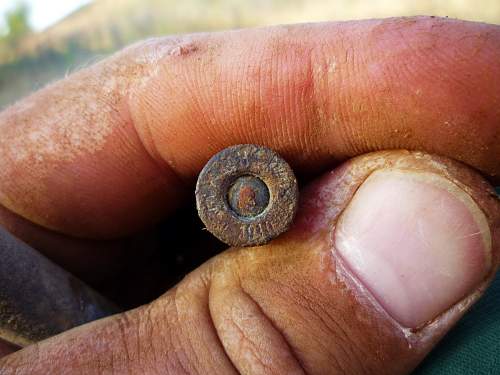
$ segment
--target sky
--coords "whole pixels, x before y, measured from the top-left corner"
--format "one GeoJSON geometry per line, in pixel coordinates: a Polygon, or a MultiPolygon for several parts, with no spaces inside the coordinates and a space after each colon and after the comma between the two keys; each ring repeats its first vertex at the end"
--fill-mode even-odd
{"type": "MultiPolygon", "coordinates": [[[[27,4],[30,10],[30,18],[31,26],[37,31],[42,30],[63,18],[76,9],[85,4],[90,2],[90,0],[23,0],[23,2],[27,4]]],[[[3,14],[17,4],[20,0],[0,0],[0,27],[4,27],[3,14]]]]}

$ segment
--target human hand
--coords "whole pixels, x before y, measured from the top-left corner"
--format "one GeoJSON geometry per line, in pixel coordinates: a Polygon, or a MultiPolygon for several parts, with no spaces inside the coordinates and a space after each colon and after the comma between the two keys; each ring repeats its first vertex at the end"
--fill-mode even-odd
{"type": "MultiPolygon", "coordinates": [[[[156,39],[143,42],[46,88],[4,111],[0,116],[0,184],[1,222],[6,228],[81,275],[104,274],[124,248],[122,239],[169,215],[192,194],[194,180],[206,161],[216,152],[232,144],[252,143],[270,146],[287,159],[298,173],[311,177],[347,159],[371,151],[391,149],[420,150],[456,159],[474,168],[495,183],[499,177],[500,28],[496,26],[432,18],[412,18],[278,27],[156,39]]],[[[480,295],[499,267],[500,203],[483,179],[468,166],[440,157],[402,151],[392,151],[358,157],[345,163],[301,191],[301,206],[293,229],[264,247],[228,250],[207,262],[154,302],[126,313],[88,324],[0,359],[0,374],[81,372],[243,374],[291,373],[326,374],[408,374],[480,295]]]]}

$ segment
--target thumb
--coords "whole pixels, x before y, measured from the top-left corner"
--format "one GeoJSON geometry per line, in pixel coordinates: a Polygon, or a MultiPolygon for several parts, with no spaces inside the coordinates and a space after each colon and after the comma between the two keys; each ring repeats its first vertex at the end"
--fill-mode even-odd
{"type": "Polygon", "coordinates": [[[0,374],[37,374],[70,372],[97,373],[112,371],[117,373],[228,374],[407,374],[419,363],[432,347],[480,296],[492,278],[499,262],[500,205],[492,189],[476,174],[461,164],[425,154],[399,151],[371,154],[351,160],[311,185],[301,195],[302,202],[296,222],[290,231],[266,246],[226,251],[189,275],[178,285],[150,305],[78,328],[6,357],[0,361],[0,374]]]}

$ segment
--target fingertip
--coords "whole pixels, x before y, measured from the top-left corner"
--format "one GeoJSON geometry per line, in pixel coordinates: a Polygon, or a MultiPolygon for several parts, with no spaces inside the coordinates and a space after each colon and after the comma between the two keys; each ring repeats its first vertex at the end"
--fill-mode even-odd
{"type": "Polygon", "coordinates": [[[339,220],[335,232],[335,248],[351,270],[376,297],[389,314],[405,327],[416,328],[427,323],[465,296],[475,291],[491,271],[491,234],[487,217],[469,195],[448,180],[436,174],[428,173],[415,173],[396,170],[374,171],[360,187],[339,220]]]}

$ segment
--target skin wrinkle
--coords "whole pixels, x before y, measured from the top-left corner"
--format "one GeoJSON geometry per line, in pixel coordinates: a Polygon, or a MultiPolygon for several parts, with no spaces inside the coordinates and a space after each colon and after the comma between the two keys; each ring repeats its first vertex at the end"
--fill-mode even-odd
{"type": "MultiPolygon", "coordinates": [[[[266,370],[270,370],[269,366],[262,360],[260,355],[258,355],[258,350],[255,349],[255,345],[250,339],[246,337],[245,333],[239,325],[237,324],[235,319],[232,319],[230,324],[240,333],[240,338],[237,345],[239,349],[235,356],[237,360],[243,357],[249,357],[244,355],[246,353],[250,353],[253,360],[263,368],[267,372],[266,370]],[[249,345],[245,345],[246,342],[249,345]]],[[[252,369],[253,371],[256,369],[252,369]]]]}
{"type": "MultiPolygon", "coordinates": [[[[224,91],[224,80],[222,76],[223,67],[214,63],[217,56],[214,52],[215,48],[209,41],[206,47],[210,51],[205,55],[201,55],[202,62],[196,70],[195,74],[191,75],[188,71],[184,73],[188,82],[189,94],[194,102],[195,113],[199,113],[206,117],[208,122],[207,131],[207,140],[211,141],[218,138],[212,129],[217,128],[217,112],[222,110],[225,114],[225,103],[224,98],[228,97],[224,91]],[[207,75],[207,68],[210,74],[207,75]],[[216,88],[211,91],[210,88],[216,88]]],[[[197,127],[196,131],[203,131],[201,122],[197,127]]],[[[193,116],[191,119],[195,124],[198,120],[193,116]]]]}
{"type": "MultiPolygon", "coordinates": [[[[149,327],[148,333],[142,336],[146,338],[146,340],[141,340],[140,327],[137,331],[137,337],[136,337],[138,348],[140,348],[141,341],[145,341],[148,348],[142,351],[145,353],[139,356],[140,360],[147,361],[147,358],[144,354],[147,353],[151,353],[152,357],[152,363],[154,367],[154,371],[156,374],[160,374],[158,367],[161,362],[160,357],[157,353],[157,348],[153,345],[156,331],[155,326],[159,324],[156,323],[152,317],[153,311],[153,305],[147,305],[144,309],[146,312],[144,321],[139,322],[144,326],[149,327]]],[[[161,347],[168,347],[168,344],[164,341],[164,337],[160,337],[161,343],[161,347]]],[[[140,367],[145,367],[147,362],[140,363],[139,364],[140,367]]],[[[139,350],[139,354],[141,354],[141,350],[139,350]]],[[[142,344],[143,348],[146,345],[142,344]]]]}
{"type": "MultiPolygon", "coordinates": [[[[179,347],[183,353],[193,353],[185,356],[188,362],[182,367],[187,370],[188,366],[198,373],[206,374],[211,373],[216,374],[221,373],[221,369],[227,370],[223,373],[237,373],[233,365],[226,353],[221,343],[217,341],[218,334],[213,323],[211,313],[207,306],[210,292],[210,281],[203,271],[195,278],[189,276],[173,291],[168,292],[173,297],[170,299],[173,311],[173,314],[168,311],[164,311],[163,315],[171,316],[175,314],[175,319],[169,322],[165,328],[173,333],[176,338],[174,341],[179,343],[179,347]],[[203,325],[198,325],[200,318],[208,323],[207,329],[210,330],[212,335],[199,337],[198,334],[200,329],[205,329],[203,325]],[[193,345],[195,337],[199,340],[195,342],[202,344],[201,348],[205,350],[203,357],[199,357],[199,348],[195,349],[193,345]],[[203,344],[202,340],[212,337],[216,340],[203,344]],[[186,339],[191,340],[190,350],[186,346],[186,339]],[[211,361],[206,364],[206,357],[208,353],[211,357],[211,361]],[[198,312],[198,305],[204,310],[198,312]],[[194,323],[190,320],[192,318],[196,319],[194,323]],[[197,357],[200,360],[192,360],[197,357]],[[202,301],[198,300],[201,296],[202,301]]],[[[161,304],[161,299],[155,303],[161,304]]],[[[179,360],[184,360],[183,358],[178,356],[179,360]]]]}
{"type": "MultiPolygon", "coordinates": [[[[218,340],[217,342],[221,347],[226,358],[231,365],[233,369],[235,374],[239,374],[237,367],[232,358],[228,352],[226,347],[224,344],[222,336],[220,331],[215,323],[214,318],[215,313],[211,303],[209,302],[213,300],[213,296],[216,292],[213,287],[213,282],[210,282],[208,289],[208,309],[211,325],[213,328],[216,336],[218,340]]],[[[218,274],[220,273],[214,274],[219,267],[216,268],[212,262],[210,269],[211,278],[212,280],[220,275],[218,274]]],[[[222,263],[225,264],[225,262],[222,263]]]]}
{"type": "MultiPolygon", "coordinates": [[[[158,150],[158,145],[150,127],[138,126],[134,121],[134,117],[130,112],[130,101],[137,100],[138,90],[147,86],[149,82],[159,78],[159,70],[158,65],[169,56],[184,58],[198,51],[199,47],[196,43],[192,42],[190,35],[180,39],[174,37],[156,38],[151,40],[149,44],[149,49],[153,52],[140,52],[136,61],[140,64],[144,64],[149,67],[139,80],[131,80],[132,84],[127,91],[127,110],[128,116],[132,122],[132,126],[139,138],[145,150],[158,165],[161,171],[166,167],[178,178],[179,182],[186,184],[188,182],[178,175],[176,169],[170,160],[162,158],[158,150]],[[148,56],[148,58],[140,58],[140,56],[148,56]]],[[[140,43],[136,48],[140,48],[140,43]]],[[[193,95],[193,98],[197,96],[193,95]]]]}
{"type": "Polygon", "coordinates": [[[207,302],[207,309],[209,317],[210,318],[211,328],[215,334],[217,341],[216,345],[220,347],[227,362],[228,363],[230,364],[231,368],[231,374],[236,374],[238,373],[234,363],[233,363],[226,350],[222,342],[218,332],[214,324],[213,319],[212,313],[207,302]]]}
{"type": "Polygon", "coordinates": [[[324,327],[329,331],[335,332],[336,341],[338,342],[335,346],[335,350],[331,353],[330,358],[333,359],[336,364],[336,369],[344,374],[354,373],[354,371],[347,371],[346,366],[342,364],[343,362],[353,364],[361,363],[357,360],[349,362],[348,360],[351,355],[350,351],[348,352],[346,348],[357,343],[351,342],[347,339],[349,337],[346,332],[342,327],[341,324],[336,322],[336,319],[331,319],[336,315],[326,313],[326,311],[321,305],[317,305],[310,300],[304,292],[301,298],[296,300],[297,304],[301,306],[309,312],[309,315],[317,317],[324,327]],[[323,312],[329,318],[330,325],[319,312],[323,312]],[[330,328],[331,324],[334,324],[335,329],[330,328]],[[307,300],[308,304],[304,304],[307,300]],[[310,307],[315,305],[315,308],[310,307]],[[341,353],[334,353],[338,351],[341,353]],[[319,309],[320,311],[315,311],[319,309]]]}
{"type": "Polygon", "coordinates": [[[177,325],[175,325],[179,327],[179,330],[175,332],[178,333],[177,337],[177,341],[180,345],[180,349],[179,352],[192,353],[189,357],[188,361],[186,361],[194,364],[192,371],[188,371],[187,367],[192,367],[190,366],[184,365],[184,358],[181,360],[182,364],[181,365],[188,375],[196,371],[195,374],[199,374],[196,364],[202,363],[199,358],[192,344],[191,339],[189,336],[189,332],[186,331],[180,322],[181,311],[180,306],[180,298],[185,298],[179,295],[179,287],[175,291],[173,298],[175,309],[175,315],[179,321],[177,325]]]}
{"type": "MultiPolygon", "coordinates": [[[[172,302],[168,297],[161,301],[155,301],[150,304],[140,308],[140,310],[145,311],[137,321],[139,325],[138,331],[148,331],[140,336],[140,342],[139,347],[143,354],[145,361],[143,365],[139,360],[139,369],[149,368],[148,363],[153,365],[155,373],[160,374],[165,372],[166,368],[169,374],[172,368],[177,365],[176,359],[172,356],[173,348],[173,335],[166,327],[175,325],[173,314],[169,314],[169,307],[172,302]],[[148,356],[151,352],[153,360],[148,356]],[[158,370],[160,366],[163,370],[158,370]]],[[[167,297],[173,291],[168,291],[166,295],[167,297]]]]}
{"type": "MultiPolygon", "coordinates": [[[[333,91],[336,96],[340,96],[339,105],[330,104],[327,113],[338,113],[337,117],[338,121],[335,123],[340,131],[336,131],[339,135],[341,143],[346,145],[346,149],[352,150],[357,154],[361,154],[368,146],[359,142],[367,142],[360,136],[364,131],[355,127],[341,125],[349,122],[350,117],[349,112],[351,103],[354,103],[358,96],[356,93],[350,93],[350,91],[345,89],[346,84],[348,87],[350,80],[354,83],[358,82],[359,58],[352,47],[344,46],[345,35],[341,33],[338,38],[340,46],[340,50],[345,49],[345,59],[343,64],[338,67],[337,72],[338,89],[333,91]]],[[[359,37],[356,31],[354,34],[354,41],[359,37]]],[[[331,150],[337,153],[338,150],[331,150]]],[[[328,129],[327,125],[324,129],[328,129]]]]}
{"type": "Polygon", "coordinates": [[[220,344],[223,350],[226,357],[233,367],[235,373],[239,373],[239,372],[236,365],[227,351],[226,347],[223,342],[223,340],[219,331],[219,330],[215,324],[213,315],[214,313],[209,303],[210,318],[218,339],[218,344],[220,344]]]}
{"type": "MultiPolygon", "coordinates": [[[[135,328],[132,333],[128,335],[129,340],[134,341],[129,345],[136,348],[135,352],[136,356],[130,358],[135,358],[139,365],[139,367],[146,367],[145,363],[143,362],[144,358],[141,352],[141,346],[140,331],[142,323],[141,321],[138,321],[136,330],[135,328]]],[[[143,308],[144,313],[143,315],[145,324],[151,325],[149,305],[143,308]]],[[[154,351],[152,352],[153,358],[153,363],[157,363],[154,351]]],[[[151,346],[152,339],[149,340],[151,346]]],[[[150,332],[150,337],[152,337],[150,332]]]]}
{"type": "Polygon", "coordinates": [[[286,337],[279,329],[275,324],[272,319],[268,316],[260,305],[257,301],[249,292],[244,289],[243,285],[240,284],[240,291],[246,296],[250,299],[250,301],[254,303],[261,313],[267,320],[280,336],[285,344],[286,348],[285,350],[289,351],[291,357],[296,363],[304,375],[307,374],[302,364],[299,359],[296,355],[293,348],[286,337]]]}
{"type": "MultiPolygon", "coordinates": [[[[244,80],[239,80],[233,86],[232,95],[227,91],[231,89],[228,85],[221,94],[221,100],[224,104],[224,111],[232,107],[236,108],[234,119],[228,119],[229,123],[228,126],[236,128],[238,133],[238,138],[243,139],[242,143],[249,143],[248,138],[251,138],[252,129],[248,128],[246,132],[242,129],[240,130],[237,124],[248,124],[253,122],[247,119],[248,114],[243,110],[248,104],[249,100],[245,100],[241,106],[237,106],[237,101],[240,96],[244,96],[246,92],[248,83],[244,80]],[[228,98],[224,103],[224,97],[228,98]]],[[[248,64],[237,65],[227,64],[227,70],[229,75],[234,76],[241,76],[243,77],[249,75],[249,68],[248,64]]]]}
{"type": "MultiPolygon", "coordinates": [[[[350,335],[343,327],[346,323],[343,319],[342,315],[334,312],[330,312],[319,303],[320,310],[334,325],[336,328],[335,332],[338,330],[342,333],[345,343],[348,343],[350,335]],[[338,322],[339,319],[342,319],[342,322],[338,322]]],[[[362,345],[355,341],[354,340],[351,344],[355,350],[353,349],[348,351],[344,349],[344,345],[339,345],[345,357],[349,358],[354,357],[354,353],[357,351],[362,353],[358,355],[358,358],[352,358],[354,359],[351,363],[359,364],[362,368],[367,374],[369,373],[364,366],[364,361],[358,359],[362,358],[366,358],[369,353],[366,353],[362,345]]],[[[327,327],[329,326],[323,317],[319,317],[327,327]]],[[[345,291],[348,295],[351,293],[345,284],[345,291]]],[[[336,262],[331,262],[331,267],[336,267],[336,262]]],[[[336,275],[336,269],[332,272],[336,275]]],[[[316,293],[321,294],[319,290],[316,293]]],[[[348,349],[350,345],[346,345],[348,349]]]]}
{"type": "MultiPolygon", "coordinates": [[[[236,312],[238,316],[238,320],[233,316],[229,317],[230,322],[240,333],[240,339],[237,346],[238,350],[236,357],[236,361],[240,358],[245,357],[245,363],[248,366],[248,362],[252,362],[252,373],[256,370],[253,368],[255,361],[249,361],[246,354],[249,353],[254,360],[261,365],[263,369],[263,373],[275,373],[280,370],[272,366],[272,360],[267,361],[263,357],[268,353],[264,352],[261,352],[258,347],[258,343],[254,342],[245,330],[238,322],[241,317],[240,314],[240,310],[235,310],[235,305],[231,310],[233,314],[236,312]]],[[[244,296],[248,297],[251,303],[253,303],[262,313],[262,311],[256,302],[240,287],[239,292],[243,293],[244,296]]],[[[300,363],[295,364],[300,368],[300,363]]],[[[272,325],[272,321],[271,323],[268,318],[267,321],[272,325]]],[[[267,318],[263,313],[263,318],[267,318]]],[[[248,370],[248,367],[244,368],[248,370]]]]}
{"type": "MultiPolygon", "coordinates": [[[[316,343],[329,353],[329,359],[332,364],[332,371],[339,371],[342,373],[346,373],[344,366],[340,362],[339,356],[332,351],[331,348],[327,348],[323,342],[318,339],[316,343]]],[[[314,310],[309,307],[302,305],[303,309],[304,307],[307,312],[320,319],[324,326],[328,327],[323,318],[317,314],[314,310]]],[[[345,351],[342,345],[346,342],[341,338],[335,341],[337,342],[334,349],[338,349],[345,354],[345,351]],[[340,342],[340,344],[337,343],[340,342]]],[[[309,318],[307,313],[303,315],[304,320],[309,318]]]]}
{"type": "Polygon", "coordinates": [[[238,371],[236,367],[228,353],[222,341],[222,339],[218,330],[214,322],[213,312],[211,308],[210,307],[210,296],[212,288],[211,287],[209,288],[207,305],[211,326],[217,338],[217,345],[219,345],[228,363],[231,365],[232,369],[232,373],[237,374],[238,374],[238,371]]]}
{"type": "MultiPolygon", "coordinates": [[[[302,113],[302,111],[298,111],[297,116],[305,118],[301,120],[305,122],[305,130],[297,140],[299,145],[302,149],[312,150],[313,148],[310,137],[306,134],[314,134],[313,130],[314,124],[313,116],[310,117],[312,118],[308,121],[306,114],[302,113]]],[[[306,83],[301,90],[301,97],[293,108],[298,108],[304,103],[302,102],[310,101],[314,91],[314,78],[311,83],[306,83]]],[[[309,61],[309,72],[306,74],[309,76],[314,76],[314,69],[313,65],[311,61],[309,61]]],[[[317,107],[316,102],[313,106],[314,111],[317,107]]],[[[308,52],[309,56],[311,56],[312,52],[308,52]]]]}
{"type": "MultiPolygon", "coordinates": [[[[278,66],[276,73],[281,71],[285,72],[283,80],[284,82],[283,93],[280,97],[280,103],[285,110],[282,112],[289,114],[291,122],[296,122],[300,117],[296,110],[297,106],[297,103],[303,95],[304,87],[309,85],[308,79],[310,72],[310,67],[306,68],[305,78],[296,83],[295,91],[294,88],[294,78],[287,68],[290,64],[292,66],[298,62],[308,61],[300,57],[308,55],[304,53],[299,46],[294,46],[293,44],[289,47],[293,51],[284,57],[282,62],[282,66],[278,66]]],[[[284,121],[280,121],[276,125],[282,128],[283,135],[282,139],[287,139],[292,141],[294,145],[300,149],[304,149],[301,143],[301,134],[297,137],[294,138],[290,133],[290,128],[284,121]]]]}
{"type": "MultiPolygon", "coordinates": [[[[330,56],[324,52],[324,48],[322,44],[311,53],[309,64],[312,66],[312,71],[313,77],[312,84],[313,100],[315,100],[313,107],[315,109],[316,115],[312,123],[318,123],[325,124],[332,120],[326,115],[331,94],[322,96],[319,93],[326,91],[325,89],[330,85],[333,80],[337,79],[336,71],[340,68],[337,65],[337,58],[334,56],[330,56]],[[317,56],[318,63],[314,65],[313,56],[317,56]]],[[[312,134],[317,134],[321,136],[318,131],[317,127],[313,127],[314,131],[312,134]]],[[[313,149],[316,142],[311,142],[310,147],[313,149]]],[[[336,121],[334,119],[331,124],[336,125],[336,121]]],[[[319,127],[320,130],[323,127],[319,127]]]]}
{"type": "MultiPolygon", "coordinates": [[[[121,341],[123,342],[123,348],[124,348],[123,352],[125,353],[126,357],[128,363],[132,363],[136,356],[132,354],[132,350],[129,343],[130,332],[129,327],[133,327],[134,325],[131,321],[130,323],[129,313],[126,312],[120,316],[117,320],[118,332],[121,337],[121,341]]],[[[131,374],[131,370],[127,367],[125,370],[127,374],[131,374]]],[[[138,352],[139,350],[137,347],[134,351],[138,352]]]]}
{"type": "MultiPolygon", "coordinates": [[[[153,302],[151,311],[152,313],[158,308],[159,310],[151,321],[154,328],[149,337],[146,337],[146,341],[151,340],[152,344],[152,348],[155,355],[162,359],[158,363],[157,366],[164,365],[170,372],[176,361],[169,360],[172,359],[171,352],[174,345],[173,341],[174,337],[167,329],[168,326],[175,327],[176,325],[175,317],[169,313],[172,302],[171,298],[166,298],[162,301],[158,300],[157,302],[153,302]],[[166,331],[165,334],[158,335],[158,332],[163,332],[166,331]],[[161,348],[163,352],[156,353],[161,348]],[[160,339],[159,343],[155,342],[160,339]]],[[[172,290],[166,293],[171,296],[172,290]]],[[[160,375],[163,370],[157,370],[160,375]]]]}
{"type": "MultiPolygon", "coordinates": [[[[412,66],[403,61],[402,67],[407,67],[406,72],[409,76],[415,75],[415,70],[424,71],[429,79],[441,79],[445,78],[462,90],[467,90],[466,80],[465,82],[462,77],[455,77],[451,74],[447,73],[443,74],[436,73],[445,70],[448,60],[459,61],[461,60],[449,52],[447,54],[451,56],[444,55],[446,51],[441,54],[433,54],[429,52],[437,48],[433,40],[429,40],[428,44],[419,45],[418,47],[414,47],[401,32],[399,34],[401,43],[402,43],[417,56],[422,63],[418,66],[412,66]]],[[[462,55],[468,58],[463,60],[465,63],[472,59],[469,53],[463,53],[462,55]]],[[[461,50],[459,49],[452,52],[456,55],[460,54],[461,50]]],[[[427,37],[427,32],[422,34],[427,37]]]]}
{"type": "MultiPolygon", "coordinates": [[[[290,341],[290,339],[286,334],[267,313],[264,309],[250,293],[246,291],[242,286],[242,290],[251,298],[270,322],[272,326],[276,329],[276,331],[280,333],[283,338],[283,341],[287,344],[292,356],[297,362],[300,367],[304,373],[304,375],[308,373],[303,362],[300,355],[298,354],[298,350],[293,345],[290,341]]],[[[287,290],[289,289],[289,285],[285,285],[280,283],[279,281],[270,279],[270,281],[278,286],[277,289],[281,290],[282,293],[288,295],[287,290]]]]}
{"type": "MultiPolygon", "coordinates": [[[[329,327],[330,325],[320,313],[322,313],[327,317],[329,322],[334,325],[335,329],[329,329],[335,333],[341,343],[336,347],[340,350],[341,354],[337,355],[338,358],[342,358],[342,362],[353,365],[358,363],[362,368],[363,361],[359,359],[365,357],[366,353],[363,353],[362,347],[355,341],[349,342],[349,334],[343,327],[344,323],[342,315],[332,312],[329,313],[327,308],[326,308],[320,304],[315,304],[310,301],[309,302],[311,306],[316,306],[317,312],[309,308],[312,314],[318,317],[325,327],[329,327]],[[353,354],[357,351],[363,354],[356,358],[353,354]],[[338,337],[340,332],[341,337],[338,337]]],[[[349,373],[369,373],[367,372],[360,372],[354,371],[351,367],[349,373]]],[[[347,365],[340,366],[340,361],[336,361],[342,369],[346,369],[347,365]]],[[[321,291],[317,289],[318,295],[321,295],[321,291]]]]}
{"type": "MultiPolygon", "coordinates": [[[[327,329],[322,331],[335,332],[336,342],[339,340],[338,333],[335,329],[330,329],[328,324],[323,319],[314,308],[318,305],[314,303],[305,304],[303,303],[310,300],[306,297],[310,291],[300,291],[300,287],[296,290],[291,288],[291,285],[300,285],[300,281],[290,283],[286,285],[280,285],[278,280],[273,280],[273,283],[278,283],[280,292],[279,297],[288,300],[292,300],[296,306],[302,306],[310,314],[304,314],[302,319],[311,322],[311,316],[317,316],[327,329]],[[285,296],[285,291],[289,289],[295,291],[285,296]],[[296,297],[300,295],[300,299],[296,297]]],[[[343,357],[337,353],[331,351],[330,347],[326,347],[324,342],[320,341],[316,343],[331,355],[329,361],[331,367],[333,362],[337,364],[334,368],[342,373],[352,373],[352,371],[347,371],[344,366],[342,366],[338,359],[343,357]]],[[[332,347],[343,350],[342,345],[350,345],[351,343],[345,339],[344,340],[340,339],[344,343],[339,346],[337,343],[332,347]]],[[[307,369],[307,364],[300,360],[300,356],[296,357],[304,370],[307,369]]],[[[283,332],[285,328],[282,326],[279,330],[286,339],[287,343],[291,341],[283,332]]],[[[296,356],[299,350],[289,344],[296,356]]],[[[265,315],[275,324],[273,318],[267,314],[265,315]]],[[[266,277],[266,283],[269,282],[266,277]]],[[[312,370],[307,371],[312,373],[312,370]]],[[[262,310],[263,307],[259,305],[262,310]]],[[[315,340],[314,337],[310,338],[315,340]]],[[[293,326],[293,323],[289,324],[293,326]]],[[[248,261],[247,266],[248,268],[248,261]]]]}
{"type": "MultiPolygon", "coordinates": [[[[181,336],[179,333],[180,329],[172,329],[168,331],[173,338],[172,341],[172,351],[171,356],[173,356],[174,360],[168,362],[174,364],[173,373],[178,373],[180,368],[183,374],[189,375],[192,367],[189,363],[188,357],[185,353],[184,347],[182,349],[181,336]]],[[[174,317],[174,324],[172,324],[172,327],[177,327],[181,326],[181,322],[179,320],[179,312],[178,312],[175,300],[176,299],[175,295],[177,294],[178,288],[176,288],[173,294],[172,300],[173,300],[172,306],[174,307],[173,311],[169,311],[169,315],[174,317]]]]}
{"type": "Polygon", "coordinates": [[[217,286],[212,286],[210,295],[217,295],[222,291],[231,290],[229,296],[211,298],[210,310],[212,315],[216,313],[217,323],[215,325],[218,335],[227,354],[236,367],[239,362],[242,373],[260,373],[253,367],[254,361],[249,359],[249,354],[264,367],[259,370],[265,373],[281,373],[285,369],[276,367],[280,363],[284,364],[290,371],[294,370],[303,373],[303,369],[291,350],[290,346],[280,330],[273,330],[274,325],[270,317],[266,315],[257,301],[245,291],[237,274],[240,261],[232,257],[226,260],[222,259],[216,263],[226,270],[227,275],[223,276],[221,271],[214,275],[217,286]],[[261,338],[262,348],[258,349],[259,342],[255,342],[259,337],[264,325],[273,331],[261,338]],[[231,331],[228,324],[232,325],[240,334],[237,342],[235,342],[231,331]],[[256,323],[242,324],[247,319],[254,319],[256,323]],[[229,306],[222,309],[218,307],[221,303],[229,306]],[[246,318],[240,314],[249,314],[246,318]],[[274,342],[276,346],[268,346],[274,342]],[[225,331],[220,331],[223,326],[225,331]],[[221,299],[225,302],[217,302],[221,299]],[[248,330],[251,324],[250,333],[248,330]]]}
{"type": "Polygon", "coordinates": [[[161,173],[165,173],[165,170],[168,169],[169,174],[173,175],[178,181],[176,182],[180,185],[188,186],[187,182],[181,179],[172,166],[165,160],[160,157],[156,147],[155,137],[153,137],[150,129],[146,127],[143,132],[139,132],[137,126],[133,123],[133,119],[128,109],[127,110],[128,117],[132,123],[132,128],[139,139],[141,140],[140,144],[142,145],[145,152],[156,165],[161,173]],[[151,148],[146,147],[147,144],[151,144],[151,148]]]}

